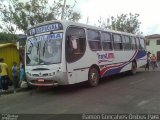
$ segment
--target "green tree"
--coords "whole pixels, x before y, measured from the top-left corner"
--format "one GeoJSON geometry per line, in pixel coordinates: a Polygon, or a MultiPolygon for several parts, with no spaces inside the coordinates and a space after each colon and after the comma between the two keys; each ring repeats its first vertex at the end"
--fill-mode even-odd
{"type": "MultiPolygon", "coordinates": [[[[7,0],[10,2],[8,2],[9,4],[2,10],[0,10],[0,11],[2,15],[2,21],[4,22],[11,23],[6,25],[10,27],[11,28],[6,27],[7,31],[11,33],[17,29],[23,30],[25,34],[28,27],[29,26],[35,25],[35,24],[44,22],[45,21],[55,20],[59,20],[61,16],[62,12],[62,8],[64,7],[63,2],[63,0],[54,0],[52,4],[47,1],[49,0],[31,0],[28,2],[22,3],[24,2],[20,2],[17,0],[7,0]],[[15,26],[13,27],[10,26],[15,26]]],[[[71,6],[72,5],[65,5],[64,11],[64,17],[62,17],[66,20],[77,21],[81,18],[80,13],[75,12],[74,9],[76,2],[75,0],[75,4],[71,6]]]]}
{"type": "Polygon", "coordinates": [[[140,27],[141,21],[140,23],[138,19],[139,15],[140,14],[134,14],[130,13],[128,14],[124,14],[118,15],[115,17],[112,16],[105,21],[106,20],[99,19],[99,26],[101,26],[107,29],[110,29],[119,31],[131,33],[135,34],[136,33],[140,33],[140,27]]]}
{"type": "Polygon", "coordinates": [[[1,23],[0,27],[1,31],[3,30],[5,32],[13,34],[16,32],[17,28],[15,25],[16,24],[12,24],[14,23],[13,17],[14,18],[13,13],[12,9],[13,11],[12,5],[14,1],[11,0],[11,1],[8,0],[8,2],[7,6],[4,4],[2,3],[5,1],[1,0],[0,7],[1,9],[0,10],[0,14],[1,18],[0,16],[1,23]]]}
{"type": "Polygon", "coordinates": [[[15,43],[15,40],[16,42],[19,38],[17,35],[3,32],[4,33],[0,33],[0,43],[15,43]]]}

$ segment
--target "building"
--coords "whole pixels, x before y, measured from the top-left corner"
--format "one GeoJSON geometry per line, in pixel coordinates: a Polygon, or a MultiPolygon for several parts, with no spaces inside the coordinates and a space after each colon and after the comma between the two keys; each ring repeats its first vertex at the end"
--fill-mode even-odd
{"type": "Polygon", "coordinates": [[[11,69],[13,65],[14,60],[18,65],[19,63],[19,53],[17,49],[17,46],[16,45],[11,43],[6,43],[8,44],[0,44],[0,58],[4,58],[4,62],[7,63],[9,72],[9,76],[11,80],[12,79],[11,70],[11,69]]]}
{"type": "Polygon", "coordinates": [[[151,52],[151,54],[155,54],[157,56],[157,60],[160,61],[160,34],[152,34],[154,35],[150,35],[145,37],[146,39],[146,47],[147,51],[151,52]]]}

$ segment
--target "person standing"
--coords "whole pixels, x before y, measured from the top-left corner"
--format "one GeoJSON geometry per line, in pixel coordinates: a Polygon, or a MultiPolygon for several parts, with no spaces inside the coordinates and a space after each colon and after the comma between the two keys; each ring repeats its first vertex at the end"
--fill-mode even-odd
{"type": "Polygon", "coordinates": [[[24,71],[24,65],[22,64],[20,68],[20,86],[21,84],[24,79],[25,72],[24,71]]]}
{"type": "Polygon", "coordinates": [[[147,53],[147,59],[145,67],[145,71],[147,68],[149,71],[150,61],[150,54],[152,53],[148,52],[147,53]]]}
{"type": "Polygon", "coordinates": [[[156,58],[155,54],[152,54],[151,58],[150,56],[151,64],[154,71],[156,66],[157,68],[157,56],[156,58]]]}
{"type": "Polygon", "coordinates": [[[8,89],[8,81],[7,83],[8,75],[8,67],[6,63],[4,63],[4,59],[2,58],[0,58],[1,74],[0,72],[1,79],[1,83],[2,91],[7,91],[8,89]]]}
{"type": "Polygon", "coordinates": [[[18,70],[17,63],[15,62],[13,62],[12,71],[13,80],[14,90],[14,94],[16,92],[16,88],[18,88],[18,82],[19,84],[18,79],[18,70]]]}

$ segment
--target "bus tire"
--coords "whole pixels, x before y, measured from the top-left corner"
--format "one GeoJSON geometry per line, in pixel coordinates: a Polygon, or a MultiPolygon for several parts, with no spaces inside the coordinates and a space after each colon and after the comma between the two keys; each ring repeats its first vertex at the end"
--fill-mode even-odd
{"type": "Polygon", "coordinates": [[[136,62],[132,62],[131,75],[133,75],[137,73],[137,66],[136,62]]]}
{"type": "Polygon", "coordinates": [[[90,87],[94,87],[98,85],[100,77],[99,75],[99,71],[94,67],[91,67],[88,74],[88,84],[90,87]]]}

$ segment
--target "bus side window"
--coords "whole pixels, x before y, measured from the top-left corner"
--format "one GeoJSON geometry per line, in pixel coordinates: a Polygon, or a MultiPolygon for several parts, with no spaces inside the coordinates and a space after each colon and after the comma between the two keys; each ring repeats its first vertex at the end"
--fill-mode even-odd
{"type": "Polygon", "coordinates": [[[93,30],[87,30],[87,34],[89,45],[91,50],[96,51],[97,51],[101,50],[101,46],[100,35],[99,31],[93,30]]]}
{"type": "Polygon", "coordinates": [[[136,36],[135,40],[136,39],[137,48],[139,51],[140,47],[140,42],[138,38],[136,36]]]}
{"type": "Polygon", "coordinates": [[[68,62],[73,62],[81,58],[83,55],[86,49],[86,40],[85,33],[84,29],[80,28],[73,27],[69,27],[71,28],[67,29],[66,42],[66,58],[68,62]]]}
{"type": "Polygon", "coordinates": [[[144,50],[145,48],[145,42],[143,38],[140,38],[140,46],[141,50],[144,50]]]}
{"type": "Polygon", "coordinates": [[[78,46],[77,48],[77,43],[78,37],[74,36],[71,36],[70,40],[72,49],[75,50],[77,50],[78,46]]]}
{"type": "Polygon", "coordinates": [[[131,41],[129,36],[124,35],[122,36],[123,46],[124,50],[131,50],[131,41]]]}
{"type": "Polygon", "coordinates": [[[121,35],[119,34],[113,34],[114,45],[114,49],[117,50],[123,50],[122,41],[121,35]]]}
{"type": "Polygon", "coordinates": [[[135,41],[134,37],[131,37],[131,46],[132,50],[136,50],[137,48],[136,43],[136,39],[135,41]]]}
{"type": "Polygon", "coordinates": [[[102,32],[101,34],[102,44],[103,50],[112,50],[113,49],[112,44],[111,34],[106,32],[102,32]]]}
{"type": "Polygon", "coordinates": [[[66,39],[66,47],[68,47],[68,49],[66,49],[67,54],[71,54],[73,50],[72,48],[72,44],[70,38],[70,36],[67,36],[66,39]]]}

